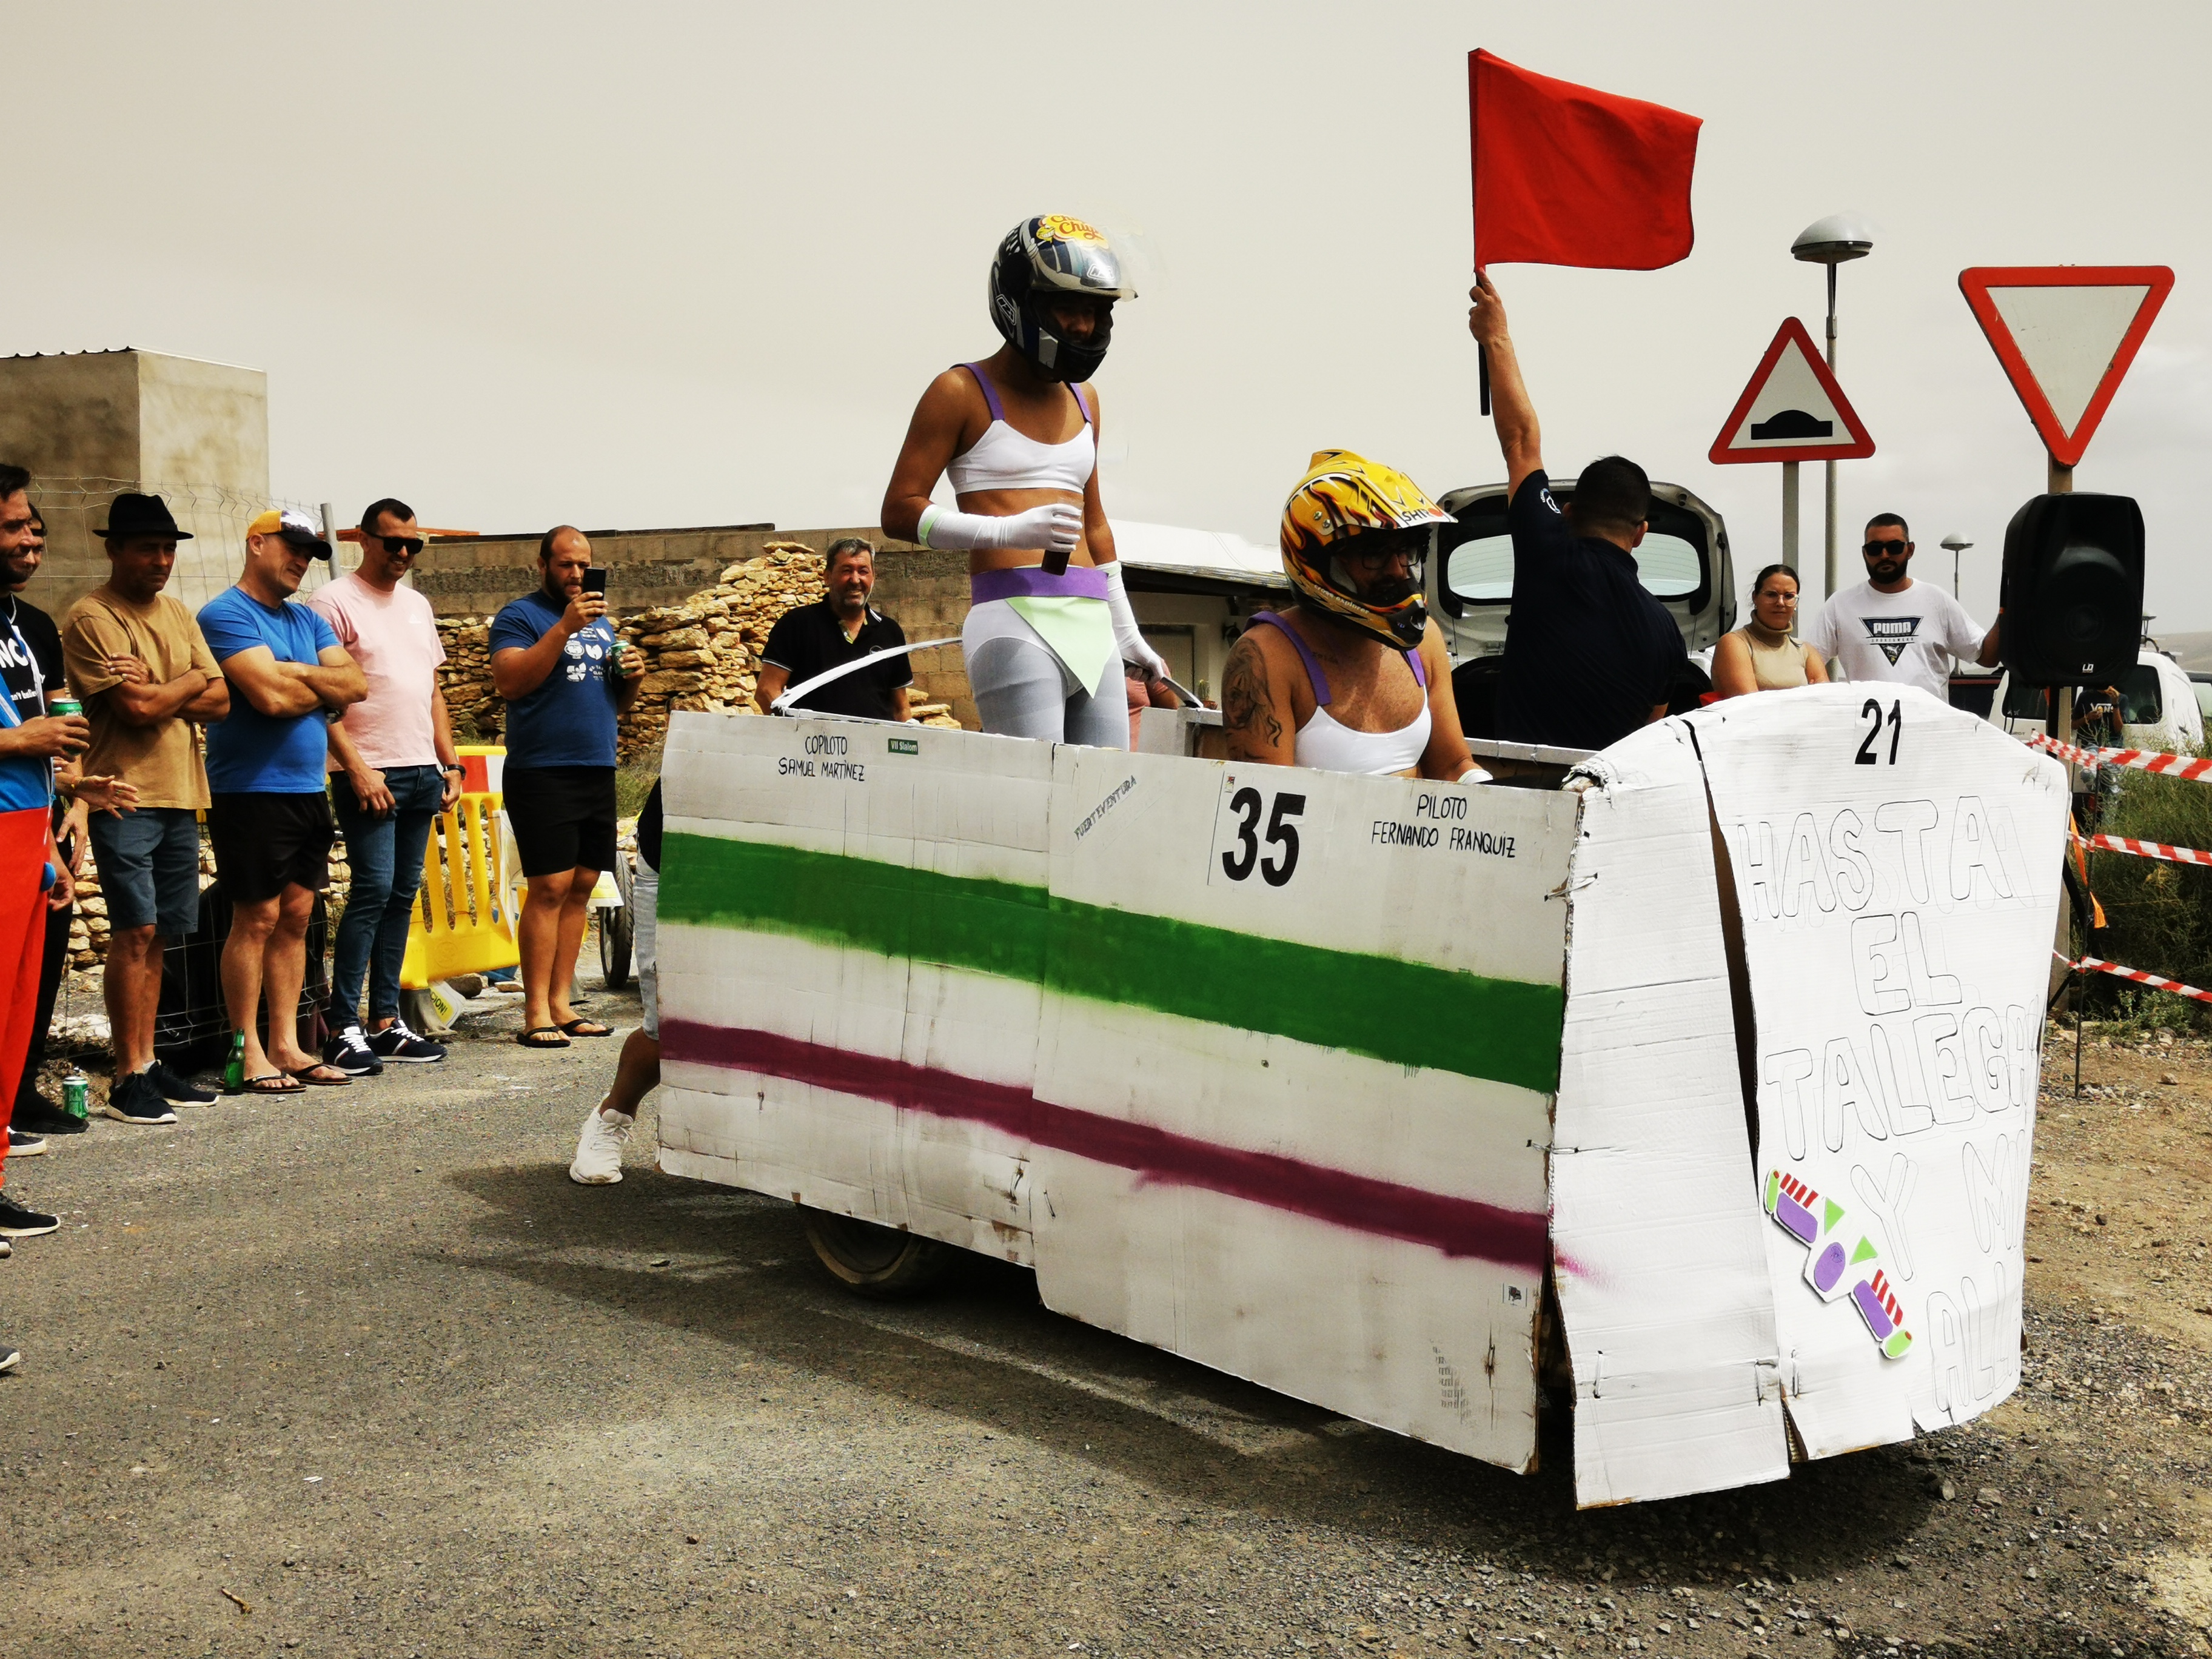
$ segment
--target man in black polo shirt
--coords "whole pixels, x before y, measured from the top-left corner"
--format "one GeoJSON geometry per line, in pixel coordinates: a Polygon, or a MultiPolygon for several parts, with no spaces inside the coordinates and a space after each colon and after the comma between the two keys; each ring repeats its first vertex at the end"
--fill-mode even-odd
{"type": "Polygon", "coordinates": [[[1665,714],[1671,683],[1686,656],[1680,630],[1666,607],[1640,583],[1633,552],[1646,533],[1650,491],[1644,470],[1621,456],[1607,457],[1583,469],[1564,513],[1553,496],[1541,461],[1540,426],[1518,366],[1501,300],[1487,276],[1478,274],[1469,331],[1488,352],[1495,427],[1509,474],[1508,522],[1514,550],[1514,588],[1498,701],[1501,739],[1576,749],[1601,750],[1665,714]]]}
{"type": "MultiPolygon", "coordinates": [[[[828,548],[825,599],[787,611],[773,627],[764,649],[754,696],[764,714],[787,687],[883,649],[907,643],[899,623],[868,606],[874,580],[872,545],[860,538],[843,538],[828,548]]],[[[901,721],[908,720],[912,676],[908,658],[902,654],[847,674],[804,697],[794,707],[808,711],[901,721]]]]}

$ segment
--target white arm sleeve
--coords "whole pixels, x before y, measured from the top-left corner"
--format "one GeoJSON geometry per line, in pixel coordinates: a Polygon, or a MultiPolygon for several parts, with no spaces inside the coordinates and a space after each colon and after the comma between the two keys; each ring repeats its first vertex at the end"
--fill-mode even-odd
{"type": "Polygon", "coordinates": [[[945,550],[991,550],[1039,549],[1061,556],[1073,550],[1080,540],[1083,523],[1082,508],[1075,503],[1051,503],[1006,517],[968,514],[933,503],[920,516],[917,538],[925,546],[945,550]]]}
{"type": "Polygon", "coordinates": [[[1122,568],[1118,559],[1102,567],[1108,586],[1107,602],[1118,647],[1124,659],[1145,668],[1147,680],[1166,676],[1167,665],[1142,637],[1127,594],[1122,568]]]}

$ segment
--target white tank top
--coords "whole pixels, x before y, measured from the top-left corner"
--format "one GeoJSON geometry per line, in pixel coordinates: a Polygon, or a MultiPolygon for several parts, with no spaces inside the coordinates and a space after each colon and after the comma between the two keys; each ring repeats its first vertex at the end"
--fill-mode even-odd
{"type": "Polygon", "coordinates": [[[951,459],[945,473],[957,495],[996,489],[1055,489],[1079,495],[1084,494],[1096,467],[1096,448],[1090,410],[1076,387],[1069,388],[1085,419],[1078,435],[1061,444],[1048,444],[1030,437],[1008,425],[995,388],[979,364],[963,364],[975,377],[984,393],[993,420],[971,448],[951,459]]]}
{"type": "Polygon", "coordinates": [[[1257,612],[1252,622],[1275,626],[1292,644],[1306,668],[1316,705],[1314,715],[1296,734],[1293,756],[1297,765],[1322,770],[1372,775],[1395,775],[1417,769],[1431,732],[1431,717],[1427,701],[1425,671],[1417,650],[1402,653],[1425,695],[1418,714],[1406,726],[1390,732],[1361,732],[1336,721],[1327,711],[1333,696],[1322,665],[1297,632],[1272,612],[1257,612]]]}

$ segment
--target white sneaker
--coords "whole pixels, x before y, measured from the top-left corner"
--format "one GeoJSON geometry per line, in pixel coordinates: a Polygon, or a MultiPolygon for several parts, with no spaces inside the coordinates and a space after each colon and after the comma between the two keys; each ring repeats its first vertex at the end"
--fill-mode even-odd
{"type": "Polygon", "coordinates": [[[583,1184],[613,1184],[622,1181],[621,1165],[623,1146],[635,1119],[629,1114],[608,1114],[594,1107],[582,1126],[576,1154],[568,1173],[572,1181],[583,1184]]]}

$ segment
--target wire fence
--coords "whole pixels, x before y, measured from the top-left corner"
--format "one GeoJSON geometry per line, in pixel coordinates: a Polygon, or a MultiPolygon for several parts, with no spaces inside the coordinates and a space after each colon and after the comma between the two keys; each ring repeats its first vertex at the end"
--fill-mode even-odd
{"type": "MultiPolygon", "coordinates": [[[[257,516],[272,507],[296,509],[319,525],[322,509],[316,504],[207,484],[105,477],[40,476],[33,478],[28,493],[46,521],[49,578],[40,585],[49,591],[70,590],[70,599],[106,580],[104,545],[94,532],[106,524],[108,508],[118,494],[131,492],[159,495],[191,539],[179,543],[177,561],[166,591],[194,612],[235,581],[242,566],[246,528],[257,516]]],[[[337,558],[330,564],[313,561],[301,591],[305,593],[358,563],[360,551],[356,544],[333,542],[337,558]]]]}

